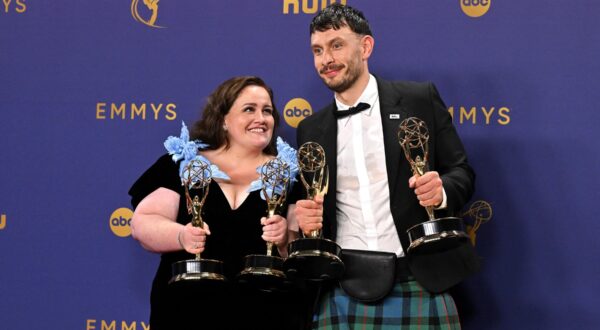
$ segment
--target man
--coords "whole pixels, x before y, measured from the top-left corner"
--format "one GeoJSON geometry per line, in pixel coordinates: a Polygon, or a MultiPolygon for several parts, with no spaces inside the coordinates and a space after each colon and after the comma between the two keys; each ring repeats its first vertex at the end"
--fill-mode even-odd
{"type": "Polygon", "coordinates": [[[330,173],[329,192],[326,196],[297,202],[295,213],[300,227],[304,234],[321,229],[325,237],[334,240],[345,250],[393,252],[398,258],[395,265],[396,281],[391,292],[374,302],[359,301],[337,285],[324,285],[312,327],[350,329],[357,326],[374,325],[396,329],[401,325],[408,328],[412,325],[427,328],[460,328],[456,307],[447,290],[478,269],[479,262],[469,242],[438,252],[421,255],[406,254],[410,243],[406,230],[427,220],[426,206],[435,207],[437,217],[456,215],[473,194],[475,176],[467,161],[464,149],[445,106],[432,83],[390,82],[371,75],[368,68],[368,60],[374,48],[374,39],[367,21],[361,11],[334,2],[313,18],[310,29],[315,68],[323,81],[334,92],[335,102],[301,122],[297,130],[298,147],[308,141],[318,142],[324,149],[330,173]],[[429,171],[420,176],[412,174],[411,167],[398,142],[398,125],[407,117],[417,117],[426,122],[429,134],[429,171]],[[343,112],[362,103],[369,104],[360,112],[345,116],[343,112]]]}

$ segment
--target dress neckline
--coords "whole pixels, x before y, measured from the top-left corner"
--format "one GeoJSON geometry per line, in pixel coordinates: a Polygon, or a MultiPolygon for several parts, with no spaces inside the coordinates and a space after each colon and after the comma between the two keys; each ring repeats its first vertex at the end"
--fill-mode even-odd
{"type": "MultiPolygon", "coordinates": [[[[256,190],[250,191],[246,190],[248,193],[243,200],[237,207],[238,208],[234,208],[225,194],[221,186],[217,181],[213,180],[216,186],[217,186],[221,196],[225,201],[228,207],[230,212],[235,212],[241,209],[242,209],[251,195],[256,190]]],[[[246,186],[250,188],[250,185],[246,186]]]]}

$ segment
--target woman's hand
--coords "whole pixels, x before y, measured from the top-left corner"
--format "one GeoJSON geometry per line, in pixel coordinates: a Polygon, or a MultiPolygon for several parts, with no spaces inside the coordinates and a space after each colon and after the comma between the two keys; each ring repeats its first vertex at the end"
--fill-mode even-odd
{"type": "Polygon", "coordinates": [[[263,226],[263,232],[262,239],[268,242],[272,242],[279,248],[287,246],[287,234],[288,228],[287,220],[283,217],[279,215],[275,215],[267,219],[266,217],[261,218],[261,223],[263,226]]]}
{"type": "Polygon", "coordinates": [[[179,244],[184,250],[191,254],[198,254],[204,252],[207,237],[210,233],[209,227],[207,223],[203,223],[203,228],[194,227],[191,222],[182,227],[182,228],[178,235],[179,244]]]}

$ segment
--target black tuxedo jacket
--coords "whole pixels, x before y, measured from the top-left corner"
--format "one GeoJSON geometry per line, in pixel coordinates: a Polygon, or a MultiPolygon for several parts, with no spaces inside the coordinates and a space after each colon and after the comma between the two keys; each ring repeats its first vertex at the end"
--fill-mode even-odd
{"type": "MultiPolygon", "coordinates": [[[[405,250],[409,245],[409,240],[406,230],[414,225],[429,220],[425,208],[419,205],[415,193],[408,185],[408,181],[412,174],[411,168],[398,141],[398,127],[401,121],[409,117],[418,117],[426,123],[429,133],[429,170],[434,170],[440,173],[447,196],[447,209],[436,211],[436,218],[447,216],[457,216],[462,207],[468,202],[473,193],[475,175],[468,163],[464,148],[454,127],[450,116],[434,85],[430,83],[402,82],[390,82],[377,78],[390,197],[390,207],[398,235],[405,250]]],[[[337,104],[333,103],[301,121],[297,129],[297,142],[299,146],[308,141],[319,143],[324,149],[330,173],[329,191],[324,201],[323,237],[335,240],[337,226],[336,217],[337,139],[337,121],[333,114],[337,104]]],[[[440,253],[418,256],[408,255],[409,267],[419,283],[431,292],[440,292],[448,289],[479,268],[479,261],[471,244],[467,242],[457,248],[440,253]]]]}

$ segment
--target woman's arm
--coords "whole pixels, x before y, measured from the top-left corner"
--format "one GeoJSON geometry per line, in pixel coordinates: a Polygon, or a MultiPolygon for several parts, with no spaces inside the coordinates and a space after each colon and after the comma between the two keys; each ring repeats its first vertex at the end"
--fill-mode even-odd
{"type": "Polygon", "coordinates": [[[161,253],[176,251],[185,249],[188,252],[194,254],[203,252],[206,239],[206,235],[210,233],[206,224],[204,229],[193,227],[190,223],[185,226],[176,222],[179,207],[180,197],[178,193],[166,188],[159,188],[143,199],[135,209],[131,223],[132,235],[134,239],[138,240],[145,249],[152,252],[161,253]]]}
{"type": "Polygon", "coordinates": [[[140,242],[141,245],[147,250],[158,253],[169,252],[182,249],[177,239],[180,232],[184,226],[176,222],[178,212],[179,200],[179,194],[171,190],[164,188],[159,188],[147,196],[139,203],[134,212],[131,223],[132,237],[140,242]]]}

